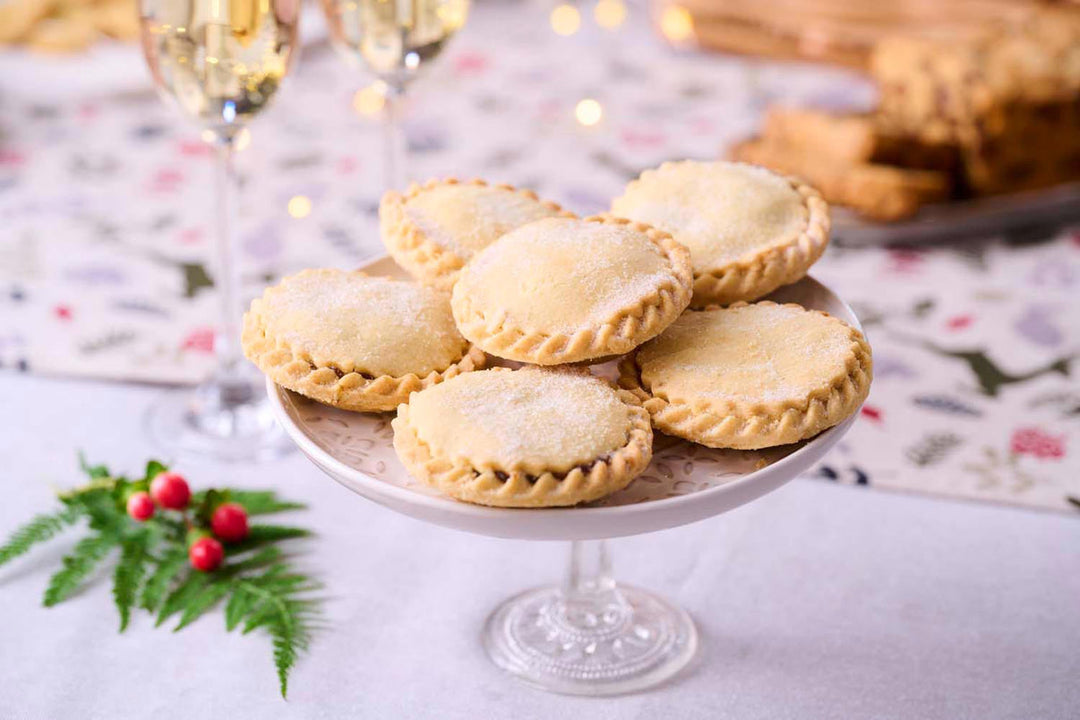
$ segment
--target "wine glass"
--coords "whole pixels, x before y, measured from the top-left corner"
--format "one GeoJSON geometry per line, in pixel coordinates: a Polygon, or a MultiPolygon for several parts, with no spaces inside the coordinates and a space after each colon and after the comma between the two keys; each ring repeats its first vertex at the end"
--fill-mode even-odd
{"type": "Polygon", "coordinates": [[[239,350],[240,282],[236,259],[234,199],[238,181],[233,162],[235,147],[248,122],[270,104],[297,53],[300,0],[141,0],[141,36],[144,53],[159,94],[202,126],[202,136],[217,152],[217,168],[215,188],[217,264],[214,281],[220,300],[220,326],[214,344],[218,364],[212,377],[193,390],[168,394],[151,407],[147,424],[152,437],[169,452],[207,456],[232,462],[264,459],[284,452],[290,447],[270,412],[262,386],[239,350]]]}
{"type": "Polygon", "coordinates": [[[401,123],[401,112],[406,86],[423,65],[439,54],[453,35],[464,25],[469,10],[469,0],[322,0],[333,45],[351,66],[365,66],[385,84],[384,127],[384,180],[386,189],[401,189],[405,179],[406,143],[401,123]]]}

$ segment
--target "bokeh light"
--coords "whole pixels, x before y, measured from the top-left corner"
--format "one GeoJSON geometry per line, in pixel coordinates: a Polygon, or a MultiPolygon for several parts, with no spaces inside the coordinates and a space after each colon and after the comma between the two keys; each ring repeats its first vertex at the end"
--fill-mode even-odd
{"type": "Polygon", "coordinates": [[[581,23],[580,13],[577,8],[572,5],[566,4],[560,4],[551,11],[550,18],[550,24],[555,33],[565,36],[571,35],[575,33],[579,30],[581,23]]]}
{"type": "Polygon", "coordinates": [[[608,29],[614,29],[618,27],[625,21],[627,14],[627,10],[626,6],[622,0],[598,0],[594,8],[594,18],[597,24],[602,27],[608,29]]]}
{"type": "Polygon", "coordinates": [[[601,105],[597,100],[590,98],[585,98],[578,102],[575,108],[575,116],[578,122],[585,126],[593,126],[599,123],[603,115],[603,110],[601,105]]]}
{"type": "Polygon", "coordinates": [[[307,196],[301,195],[295,195],[288,202],[287,209],[290,216],[297,219],[305,218],[312,212],[312,202],[307,196]]]}
{"type": "Polygon", "coordinates": [[[684,7],[672,5],[664,9],[660,19],[660,28],[663,35],[669,40],[675,42],[685,41],[693,36],[694,32],[693,18],[688,10],[684,7]]]}
{"type": "Polygon", "coordinates": [[[385,104],[385,98],[384,85],[380,80],[359,90],[354,94],[353,101],[353,107],[356,112],[361,115],[375,115],[382,111],[385,104]]]}

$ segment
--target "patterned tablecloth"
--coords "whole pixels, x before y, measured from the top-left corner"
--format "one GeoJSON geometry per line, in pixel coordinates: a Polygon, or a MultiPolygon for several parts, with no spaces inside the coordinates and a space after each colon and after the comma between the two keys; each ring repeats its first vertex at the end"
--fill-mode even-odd
{"type": "MultiPolygon", "coordinates": [[[[195,131],[155,97],[135,48],[115,49],[96,75],[92,59],[55,62],[43,72],[39,59],[5,57],[0,93],[0,362],[6,369],[50,375],[150,382],[194,382],[210,369],[214,312],[210,263],[211,157],[195,131]],[[63,93],[41,77],[66,77],[63,93]]],[[[812,273],[838,291],[861,314],[875,351],[875,383],[859,424],[814,473],[829,480],[1067,510],[1080,487],[1080,387],[1070,373],[1080,346],[1080,231],[1064,231],[1052,237],[999,237],[920,249],[831,247],[812,273]]],[[[838,106],[865,105],[873,94],[862,80],[838,71],[673,52],[649,35],[642,10],[634,6],[620,29],[603,31],[586,14],[579,32],[566,38],[553,34],[545,21],[549,6],[478,4],[463,35],[413,89],[407,124],[413,178],[441,175],[477,176],[527,186],[583,214],[598,211],[640,170],[670,158],[710,157],[754,128],[765,105],[774,101],[838,106]],[[575,106],[584,98],[596,99],[604,111],[599,124],[585,127],[575,119],[575,106]]],[[[280,100],[255,126],[239,164],[244,180],[240,241],[249,293],[285,274],[311,265],[351,266],[380,252],[376,215],[381,186],[378,121],[353,94],[371,80],[344,66],[323,41],[310,43],[280,100]]]]}

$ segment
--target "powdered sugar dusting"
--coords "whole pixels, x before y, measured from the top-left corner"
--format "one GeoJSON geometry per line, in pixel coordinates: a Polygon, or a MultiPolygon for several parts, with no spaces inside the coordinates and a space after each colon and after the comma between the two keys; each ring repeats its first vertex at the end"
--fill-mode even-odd
{"type": "Polygon", "coordinates": [[[825,387],[847,374],[846,364],[852,353],[848,328],[838,321],[793,305],[756,304],[738,308],[686,313],[657,338],[643,346],[638,355],[643,381],[655,392],[661,392],[671,399],[691,400],[697,398],[743,402],[799,402],[815,390],[825,387]]]}
{"type": "Polygon", "coordinates": [[[339,270],[305,270],[287,278],[264,295],[264,313],[268,336],[287,342],[294,350],[309,354],[317,365],[364,373],[372,376],[417,374],[423,376],[434,370],[444,370],[463,356],[466,343],[454,325],[447,295],[411,282],[364,276],[339,270]]]}
{"type": "Polygon", "coordinates": [[[476,306],[490,310],[505,309],[514,324],[527,330],[547,333],[570,332],[608,322],[621,311],[636,306],[673,277],[671,264],[658,248],[643,234],[628,227],[564,218],[551,218],[532,223],[509,233],[476,257],[464,271],[460,282],[476,306]]]}
{"type": "Polygon", "coordinates": [[[735,163],[713,162],[709,163],[680,163],[665,167],[641,179],[611,205],[614,214],[651,224],[670,233],[690,249],[695,269],[717,268],[771,246],[791,242],[806,224],[807,212],[799,195],[784,178],[760,167],[735,163]]]}
{"type": "Polygon", "coordinates": [[[410,417],[419,437],[440,456],[466,460],[478,467],[505,470],[519,469],[534,473],[546,470],[561,472],[596,459],[624,445],[628,437],[629,417],[627,408],[612,388],[598,378],[574,371],[527,367],[513,372],[493,370],[464,374],[414,395],[410,402],[410,417]]]}
{"type": "Polygon", "coordinates": [[[473,184],[436,185],[406,202],[406,214],[430,239],[466,260],[507,232],[532,221],[558,214],[554,210],[537,201],[516,192],[473,184]]]}

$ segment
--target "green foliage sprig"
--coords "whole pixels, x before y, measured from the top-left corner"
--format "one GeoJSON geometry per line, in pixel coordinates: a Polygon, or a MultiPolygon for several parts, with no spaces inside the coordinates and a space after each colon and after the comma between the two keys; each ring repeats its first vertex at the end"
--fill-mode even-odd
{"type": "Polygon", "coordinates": [[[196,532],[208,528],[214,510],[226,501],[241,505],[250,517],[303,509],[305,505],[280,499],[275,492],[232,489],[213,489],[194,493],[188,510],[159,510],[149,520],[138,522],[127,516],[126,501],[133,493],[148,490],[152,479],[169,468],[152,459],[138,479],[114,475],[104,465],[90,466],[80,456],[80,465],[90,482],[58,496],[62,507],[54,513],[38,515],[14,532],[0,548],[0,566],[73,527],[83,524],[88,532],[62,560],[62,566],[50,578],[42,601],[47,608],[68,599],[114,555],[112,594],[119,616],[120,633],[128,627],[134,610],[143,610],[155,615],[155,627],[177,617],[174,631],[184,628],[224,601],[226,630],[247,633],[260,629],[270,635],[281,694],[286,697],[288,676],[299,655],[308,649],[311,638],[320,621],[319,583],[295,569],[279,544],[311,534],[301,527],[261,523],[250,524],[245,539],[225,546],[225,561],[212,572],[198,572],[188,563],[188,539],[196,532]]]}

